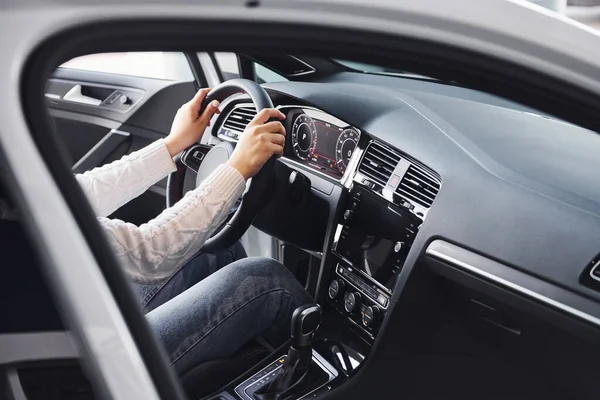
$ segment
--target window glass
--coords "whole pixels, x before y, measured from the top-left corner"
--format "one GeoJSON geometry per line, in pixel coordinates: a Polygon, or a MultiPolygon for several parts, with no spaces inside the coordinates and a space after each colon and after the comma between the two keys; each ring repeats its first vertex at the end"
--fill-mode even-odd
{"type": "Polygon", "coordinates": [[[66,68],[115,74],[135,76],[147,78],[182,81],[192,81],[194,78],[188,62],[184,54],[179,52],[123,52],[119,53],[107,53],[93,54],[75,58],[61,65],[62,68],[66,68]]]}
{"type": "Polygon", "coordinates": [[[214,54],[219,68],[220,69],[224,79],[226,80],[238,78],[240,77],[240,73],[239,68],[237,55],[234,53],[222,52],[218,52],[214,54]]]}
{"type": "Polygon", "coordinates": [[[288,81],[288,79],[281,75],[269,69],[258,63],[254,63],[255,70],[255,74],[259,83],[279,82],[284,81],[288,81]]]}
{"type": "MultiPolygon", "coordinates": [[[[240,74],[237,55],[235,53],[217,52],[215,56],[219,68],[225,80],[239,78],[240,74]]],[[[253,62],[257,83],[263,83],[283,81],[289,80],[283,76],[264,66],[255,62],[253,62]]]]}

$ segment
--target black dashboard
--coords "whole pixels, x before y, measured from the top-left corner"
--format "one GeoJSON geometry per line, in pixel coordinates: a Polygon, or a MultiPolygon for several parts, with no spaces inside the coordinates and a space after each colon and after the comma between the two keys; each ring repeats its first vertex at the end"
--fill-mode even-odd
{"type": "MultiPolygon", "coordinates": [[[[314,182],[324,180],[347,191],[348,196],[341,206],[342,215],[330,223],[332,245],[324,248],[340,259],[335,272],[341,278],[348,269],[361,279],[358,285],[345,278],[344,282],[363,294],[371,291],[372,302],[362,300],[360,316],[384,295],[386,303],[396,301],[412,269],[424,255],[467,267],[464,261],[475,254],[495,262],[494,276],[530,294],[543,285],[545,303],[585,314],[587,322],[600,322],[600,286],[590,270],[597,264],[600,243],[600,136],[518,105],[479,92],[427,82],[405,86],[400,78],[391,86],[390,79],[354,75],[337,82],[318,83],[284,82],[265,85],[275,103],[287,116],[286,162],[302,171],[314,182]],[[452,255],[440,254],[440,241],[452,244],[452,255]],[[355,201],[358,193],[360,198],[373,203],[370,208],[355,201]],[[372,215],[364,210],[385,210],[381,215],[372,215]],[[352,223],[358,215],[362,222],[352,223]],[[367,266],[356,260],[367,260],[367,266]]],[[[223,139],[236,139],[227,118],[216,134],[223,139]]],[[[244,99],[238,99],[233,104],[244,112],[244,99]]],[[[346,307],[345,297],[340,300],[340,307],[346,307]]]]}

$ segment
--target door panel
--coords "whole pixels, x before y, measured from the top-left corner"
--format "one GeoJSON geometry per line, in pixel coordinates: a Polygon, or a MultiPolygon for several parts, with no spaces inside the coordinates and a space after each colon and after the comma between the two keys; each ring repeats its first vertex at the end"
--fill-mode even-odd
{"type": "MultiPolygon", "coordinates": [[[[116,160],[127,154],[140,149],[168,134],[174,116],[181,105],[191,99],[196,91],[195,81],[172,81],[61,68],[59,68],[48,82],[46,89],[46,98],[53,124],[54,132],[62,143],[67,160],[73,168],[74,173],[80,173],[116,160]]],[[[141,225],[157,215],[164,209],[166,178],[131,203],[118,210],[111,216],[141,225]]]]}

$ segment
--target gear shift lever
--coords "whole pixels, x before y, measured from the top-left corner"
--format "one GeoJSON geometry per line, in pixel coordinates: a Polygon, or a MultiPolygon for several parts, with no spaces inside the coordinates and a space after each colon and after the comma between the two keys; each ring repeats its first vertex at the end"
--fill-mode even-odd
{"type": "Polygon", "coordinates": [[[322,320],[322,311],[320,305],[305,305],[297,308],[292,315],[291,326],[291,345],[297,349],[307,347],[312,348],[312,339],[322,320]]]}
{"type": "Polygon", "coordinates": [[[322,311],[320,305],[305,305],[297,308],[292,315],[291,330],[291,346],[288,352],[287,358],[281,368],[282,372],[272,383],[260,389],[254,393],[254,398],[258,400],[275,400],[282,399],[290,395],[296,390],[309,380],[309,374],[312,361],[312,342],[314,335],[320,324],[322,319],[322,311]]]}

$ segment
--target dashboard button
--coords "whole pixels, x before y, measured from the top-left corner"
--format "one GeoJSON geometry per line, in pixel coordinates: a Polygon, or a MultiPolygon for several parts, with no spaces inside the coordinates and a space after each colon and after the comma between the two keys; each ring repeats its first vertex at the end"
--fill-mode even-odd
{"type": "Polygon", "coordinates": [[[378,307],[374,305],[373,306],[369,306],[364,309],[363,315],[362,322],[365,327],[373,328],[374,327],[378,324],[380,316],[380,311],[378,307]]]}
{"type": "Polygon", "coordinates": [[[378,298],[377,296],[377,301],[382,307],[386,307],[388,302],[388,300],[383,294],[379,294],[378,298]]]}
{"type": "Polygon", "coordinates": [[[344,306],[345,310],[349,313],[354,313],[355,311],[360,309],[360,306],[362,302],[362,297],[360,293],[357,292],[347,293],[344,306]]]}
{"type": "Polygon", "coordinates": [[[346,210],[344,213],[344,217],[343,215],[344,220],[348,221],[349,220],[353,217],[354,211],[350,210],[346,210]]]}
{"type": "Polygon", "coordinates": [[[375,184],[369,180],[367,179],[363,179],[362,182],[363,184],[371,189],[373,189],[375,188],[375,184]]]}
{"type": "Polygon", "coordinates": [[[340,297],[344,292],[345,290],[345,282],[341,279],[336,279],[331,282],[329,287],[328,294],[331,299],[335,299],[340,297]]]}

